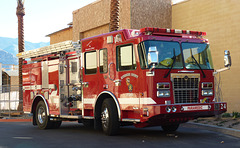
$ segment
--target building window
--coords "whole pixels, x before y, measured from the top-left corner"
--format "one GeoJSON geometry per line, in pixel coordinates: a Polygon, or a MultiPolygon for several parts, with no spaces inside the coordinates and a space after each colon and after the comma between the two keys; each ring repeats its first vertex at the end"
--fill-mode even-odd
{"type": "Polygon", "coordinates": [[[100,69],[100,73],[107,73],[108,69],[108,56],[107,49],[101,49],[100,52],[99,57],[100,69]]]}
{"type": "Polygon", "coordinates": [[[96,51],[92,51],[90,52],[86,52],[85,55],[85,74],[93,74],[97,73],[97,56],[96,51]]]}
{"type": "Polygon", "coordinates": [[[136,69],[136,63],[135,56],[133,48],[133,47],[132,43],[131,45],[118,46],[117,49],[117,70],[119,71],[132,70],[136,69]]]}

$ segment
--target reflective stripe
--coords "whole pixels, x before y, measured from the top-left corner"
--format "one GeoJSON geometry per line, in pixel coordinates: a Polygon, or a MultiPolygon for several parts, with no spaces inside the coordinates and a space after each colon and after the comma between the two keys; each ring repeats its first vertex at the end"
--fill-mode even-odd
{"type": "Polygon", "coordinates": [[[141,100],[140,104],[146,105],[147,104],[158,104],[151,98],[141,98],[141,100]]]}
{"type": "MultiPolygon", "coordinates": [[[[139,104],[143,105],[152,104],[158,104],[151,98],[118,98],[119,104],[126,105],[139,104]]],[[[93,98],[84,98],[83,101],[84,99],[83,103],[86,104],[90,104],[94,105],[95,103],[95,99],[93,98]]]]}
{"type": "Polygon", "coordinates": [[[139,104],[140,102],[139,98],[118,98],[119,102],[119,104],[139,104]]]}
{"type": "Polygon", "coordinates": [[[84,104],[95,104],[95,98],[84,98],[83,101],[84,104]]]}
{"type": "MultiPolygon", "coordinates": [[[[42,89],[42,85],[30,85],[26,86],[23,86],[23,90],[35,90],[38,89],[36,90],[42,89]]],[[[49,84],[49,89],[55,89],[55,84],[49,84]]]]}

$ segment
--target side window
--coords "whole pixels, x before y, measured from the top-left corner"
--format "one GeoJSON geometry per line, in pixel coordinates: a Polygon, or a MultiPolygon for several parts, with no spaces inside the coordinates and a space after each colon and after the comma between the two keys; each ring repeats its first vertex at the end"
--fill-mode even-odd
{"type": "Polygon", "coordinates": [[[108,56],[107,49],[101,49],[100,52],[99,57],[100,69],[100,73],[107,73],[108,69],[108,56]]]}
{"type": "Polygon", "coordinates": [[[86,52],[85,55],[85,74],[93,74],[97,73],[97,56],[96,51],[91,52],[93,51],[89,52],[86,52]]]}
{"type": "Polygon", "coordinates": [[[131,70],[135,70],[136,68],[136,63],[135,56],[133,48],[133,45],[123,45],[125,46],[121,46],[117,47],[117,69],[118,71],[131,70]]]}

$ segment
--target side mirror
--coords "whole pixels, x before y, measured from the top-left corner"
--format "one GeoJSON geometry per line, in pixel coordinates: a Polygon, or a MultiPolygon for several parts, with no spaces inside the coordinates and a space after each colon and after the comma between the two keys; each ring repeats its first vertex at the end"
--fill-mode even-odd
{"type": "Polygon", "coordinates": [[[231,60],[230,51],[226,50],[224,52],[225,56],[224,54],[224,66],[227,67],[231,67],[231,63],[232,65],[231,60]]]}
{"type": "Polygon", "coordinates": [[[158,62],[158,52],[156,46],[152,47],[149,47],[148,56],[148,65],[157,64],[158,62]]]}

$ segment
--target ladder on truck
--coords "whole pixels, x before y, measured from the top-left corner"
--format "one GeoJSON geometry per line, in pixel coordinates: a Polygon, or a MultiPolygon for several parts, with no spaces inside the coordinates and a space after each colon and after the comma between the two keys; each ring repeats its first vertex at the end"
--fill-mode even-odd
{"type": "Polygon", "coordinates": [[[76,42],[73,42],[69,40],[70,41],[66,41],[58,43],[43,47],[35,49],[28,51],[22,52],[17,54],[17,57],[20,58],[26,59],[33,58],[41,56],[46,55],[57,53],[59,53],[63,51],[68,52],[77,51],[81,51],[81,46],[80,41],[76,42]]]}

